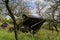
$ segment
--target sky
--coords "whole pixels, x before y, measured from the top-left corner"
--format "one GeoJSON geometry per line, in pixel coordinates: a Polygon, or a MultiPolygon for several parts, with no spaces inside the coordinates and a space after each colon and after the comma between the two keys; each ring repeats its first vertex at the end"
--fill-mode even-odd
{"type": "MultiPolygon", "coordinates": [[[[37,1],[37,4],[39,2],[41,7],[43,7],[44,4],[45,6],[46,7],[42,10],[43,14],[45,12],[48,7],[49,9],[49,3],[47,1],[41,0],[26,0],[26,2],[28,6],[30,6],[32,14],[31,12],[31,15],[35,17],[40,17],[38,13],[36,13],[36,6],[35,2],[37,1]]],[[[25,0],[24,0],[24,1],[25,1],[25,0]]]]}
{"type": "MultiPolygon", "coordinates": [[[[31,16],[38,18],[41,16],[37,13],[36,12],[36,4],[35,3],[36,1],[40,3],[40,6],[45,5],[47,6],[41,11],[43,12],[47,9],[49,5],[47,1],[46,3],[44,0],[25,0],[23,1],[27,3],[26,4],[30,7],[31,12],[31,16]]],[[[6,17],[9,18],[9,16],[6,17]]],[[[15,1],[18,2],[17,0],[15,1]]]]}
{"type": "MultiPolygon", "coordinates": [[[[44,9],[41,11],[43,12],[48,8],[49,4],[50,3],[43,1],[45,0],[25,0],[23,1],[27,3],[26,4],[32,9],[30,9],[32,13],[30,14],[35,17],[40,17],[38,13],[36,13],[36,6],[35,2],[37,1],[37,4],[39,1],[40,5],[40,6],[45,5],[46,5],[44,9]]],[[[17,0],[15,1],[18,2],[17,0]]],[[[8,17],[8,16],[7,15],[7,17],[8,17]]]]}
{"type": "Polygon", "coordinates": [[[36,4],[34,2],[28,1],[25,3],[32,9],[36,8],[36,4]]]}

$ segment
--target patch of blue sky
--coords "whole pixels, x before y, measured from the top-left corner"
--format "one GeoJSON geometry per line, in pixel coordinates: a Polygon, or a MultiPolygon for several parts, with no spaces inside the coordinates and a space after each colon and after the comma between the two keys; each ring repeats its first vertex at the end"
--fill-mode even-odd
{"type": "Polygon", "coordinates": [[[26,5],[32,9],[36,8],[36,6],[35,2],[29,1],[28,1],[24,3],[28,4],[26,5]]]}

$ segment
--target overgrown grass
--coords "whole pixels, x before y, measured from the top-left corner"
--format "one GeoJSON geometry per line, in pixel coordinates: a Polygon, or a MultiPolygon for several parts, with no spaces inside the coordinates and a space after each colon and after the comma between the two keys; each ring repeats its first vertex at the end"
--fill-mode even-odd
{"type": "MultiPolygon", "coordinates": [[[[55,30],[52,34],[52,31],[43,29],[39,30],[39,32],[37,34],[36,33],[34,37],[32,34],[28,33],[29,34],[24,33],[20,33],[22,32],[18,33],[19,40],[60,40],[60,34],[57,34],[57,32],[55,30]]],[[[13,31],[12,33],[11,33],[4,30],[5,31],[0,30],[0,40],[15,40],[14,35],[13,31]]]]}
{"type": "Polygon", "coordinates": [[[14,40],[14,34],[13,33],[9,33],[5,31],[0,30],[0,40],[14,40]]]}
{"type": "MultiPolygon", "coordinates": [[[[38,33],[33,36],[33,35],[29,33],[25,34],[27,33],[23,33],[19,32],[18,35],[18,39],[21,40],[60,40],[60,34],[57,34],[56,30],[55,32],[54,30],[53,34],[51,30],[47,30],[46,28],[48,28],[47,25],[42,25],[42,27],[38,32],[38,33]],[[46,29],[44,29],[44,28],[45,28],[46,29]]],[[[15,40],[14,33],[13,31],[12,33],[5,30],[6,29],[2,30],[0,28],[0,40],[15,40]]],[[[0,24],[1,24],[1,23],[0,22],[0,24]]]]}

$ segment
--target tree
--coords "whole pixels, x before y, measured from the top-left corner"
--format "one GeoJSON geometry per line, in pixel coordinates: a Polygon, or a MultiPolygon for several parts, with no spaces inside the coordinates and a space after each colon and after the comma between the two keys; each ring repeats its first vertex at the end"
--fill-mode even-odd
{"type": "Polygon", "coordinates": [[[15,18],[10,8],[9,7],[8,2],[9,4],[9,0],[6,0],[2,2],[5,2],[5,5],[9,13],[11,18],[12,18],[14,26],[14,27],[15,39],[18,40],[17,31],[17,26],[15,18]]]}
{"type": "Polygon", "coordinates": [[[54,21],[50,21],[50,23],[49,24],[53,23],[52,24],[55,28],[58,33],[57,25],[58,25],[57,23],[59,22],[57,21],[58,19],[56,19],[57,18],[57,16],[55,16],[56,13],[58,15],[58,11],[60,10],[59,7],[60,6],[60,0],[52,0],[48,2],[51,2],[52,4],[50,4],[51,7],[48,10],[50,14],[47,14],[50,15],[51,19],[54,21]],[[57,12],[57,13],[56,12],[57,12]],[[56,17],[56,18],[55,17],[56,17]],[[55,20],[56,20],[56,21],[55,20]]]}
{"type": "Polygon", "coordinates": [[[43,18],[42,12],[43,13],[42,11],[45,7],[47,5],[43,4],[43,6],[40,1],[37,1],[35,2],[37,11],[36,12],[39,16],[43,18]]]}

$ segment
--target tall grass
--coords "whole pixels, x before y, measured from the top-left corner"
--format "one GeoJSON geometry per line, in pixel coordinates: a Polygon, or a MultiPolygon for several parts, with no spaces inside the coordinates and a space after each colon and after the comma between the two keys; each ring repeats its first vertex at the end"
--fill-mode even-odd
{"type": "MultiPolygon", "coordinates": [[[[43,29],[42,29],[40,30],[39,31],[39,32],[33,36],[33,35],[29,33],[25,34],[27,33],[20,33],[22,32],[18,33],[19,40],[60,40],[60,34],[57,34],[57,32],[55,30],[52,34],[52,31],[43,29]]],[[[4,30],[5,31],[0,30],[0,40],[15,40],[14,36],[14,32],[11,33],[4,30]]]]}

